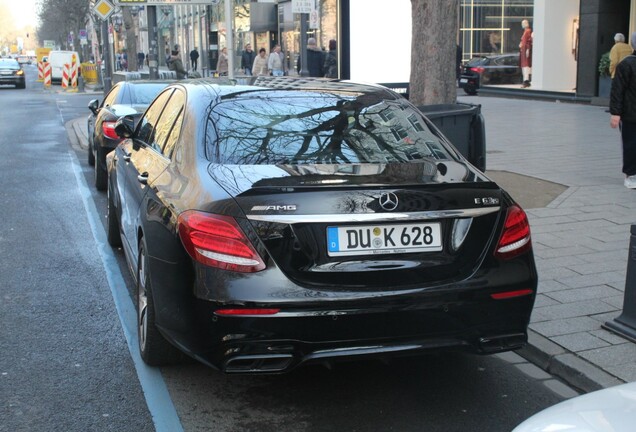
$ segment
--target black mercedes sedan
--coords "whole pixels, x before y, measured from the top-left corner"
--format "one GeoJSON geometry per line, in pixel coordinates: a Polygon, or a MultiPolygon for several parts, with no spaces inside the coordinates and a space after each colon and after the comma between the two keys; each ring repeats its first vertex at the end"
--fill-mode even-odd
{"type": "Polygon", "coordinates": [[[479,88],[484,85],[521,84],[522,80],[522,74],[519,65],[519,53],[505,54],[486,57],[476,57],[469,60],[463,67],[459,82],[459,87],[464,89],[465,93],[471,95],[476,94],[479,88]]]}
{"type": "Polygon", "coordinates": [[[527,342],[527,328],[536,293],[537,280],[527,216],[506,192],[471,165],[409,101],[384,87],[332,80],[262,77],[252,86],[225,85],[205,79],[177,82],[163,90],[140,118],[122,117],[114,129],[124,139],[108,157],[108,242],[123,249],[136,283],[140,352],[149,365],[165,365],[180,360],[183,353],[227,373],[281,373],[307,362],[330,362],[341,359],[420,354],[437,350],[457,349],[484,354],[517,349],[527,342]]]}
{"type": "Polygon", "coordinates": [[[88,141],[88,164],[95,167],[95,185],[98,190],[105,190],[107,182],[106,155],[116,147],[120,140],[114,131],[114,126],[118,118],[124,115],[143,112],[158,93],[173,81],[146,81],[141,80],[137,81],[124,81],[116,83],[105,96],[100,106],[98,99],[89,101],[88,107],[91,112],[87,119],[88,141]]]}

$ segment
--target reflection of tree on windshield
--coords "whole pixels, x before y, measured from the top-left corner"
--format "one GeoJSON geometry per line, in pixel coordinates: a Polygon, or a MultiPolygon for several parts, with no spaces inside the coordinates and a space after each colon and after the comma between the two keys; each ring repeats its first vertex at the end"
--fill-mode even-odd
{"type": "Polygon", "coordinates": [[[249,164],[312,163],[326,164],[349,163],[371,163],[405,161],[432,156],[425,143],[438,140],[426,127],[417,129],[400,123],[407,118],[403,111],[412,116],[412,108],[397,101],[386,101],[374,94],[364,94],[354,98],[348,95],[329,95],[308,92],[291,96],[287,93],[275,91],[246,94],[225,101],[210,110],[207,144],[219,163],[249,164]]]}

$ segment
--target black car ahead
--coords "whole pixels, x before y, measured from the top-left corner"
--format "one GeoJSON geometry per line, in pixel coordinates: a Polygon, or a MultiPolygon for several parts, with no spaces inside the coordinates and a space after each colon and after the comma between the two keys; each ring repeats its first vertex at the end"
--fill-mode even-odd
{"type": "Polygon", "coordinates": [[[482,85],[515,84],[520,84],[522,80],[521,70],[519,67],[519,53],[515,54],[507,54],[485,57],[475,57],[468,61],[463,67],[459,82],[459,86],[464,89],[465,93],[472,95],[477,93],[477,91],[482,85]]]}
{"type": "Polygon", "coordinates": [[[106,155],[115,148],[121,139],[114,132],[114,124],[120,116],[143,112],[158,93],[173,81],[125,81],[115,84],[107,94],[100,105],[97,99],[91,100],[88,107],[91,112],[87,119],[88,137],[88,161],[89,165],[95,166],[95,185],[98,190],[105,190],[107,182],[106,155]]]}
{"type": "Polygon", "coordinates": [[[19,89],[25,89],[26,87],[25,74],[20,63],[17,60],[9,58],[0,58],[0,85],[13,85],[19,89]]]}
{"type": "Polygon", "coordinates": [[[336,81],[265,77],[252,86],[219,85],[207,80],[185,81],[166,87],[137,122],[124,116],[115,129],[125,139],[108,157],[108,240],[112,246],[122,245],[137,285],[139,340],[142,359],[154,366],[178,360],[180,350],[227,373],[270,373],[287,371],[304,362],[327,362],[342,358],[415,354],[433,350],[462,349],[478,353],[491,353],[520,348],[525,342],[537,284],[528,220],[523,210],[497,185],[467,162],[423,115],[404,98],[383,87],[336,81]]]}

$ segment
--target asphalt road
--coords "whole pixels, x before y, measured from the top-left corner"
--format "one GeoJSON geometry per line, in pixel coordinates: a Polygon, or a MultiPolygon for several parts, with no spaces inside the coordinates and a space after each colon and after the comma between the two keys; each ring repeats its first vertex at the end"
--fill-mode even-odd
{"type": "Polygon", "coordinates": [[[317,366],[305,367],[283,376],[227,376],[195,363],[157,370],[140,366],[130,345],[130,311],[126,312],[133,288],[121,251],[109,251],[104,243],[106,196],[94,190],[92,168],[86,164],[86,152],[65,129],[69,121],[87,115],[86,104],[94,95],[47,92],[35,81],[35,67],[27,67],[29,80],[26,91],[0,87],[0,341],[0,431],[121,431],[176,430],[163,422],[165,411],[174,408],[185,431],[508,431],[528,416],[573,394],[570,389],[516,355],[482,357],[451,353],[397,360],[390,363],[356,362],[339,364],[332,370],[317,366]]]}

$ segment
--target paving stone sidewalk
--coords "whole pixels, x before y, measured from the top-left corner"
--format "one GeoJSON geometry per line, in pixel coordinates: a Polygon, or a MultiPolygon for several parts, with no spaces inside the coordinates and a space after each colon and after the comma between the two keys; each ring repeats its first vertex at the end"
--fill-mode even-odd
{"type": "Polygon", "coordinates": [[[495,177],[502,172],[522,174],[499,181],[524,207],[529,216],[539,277],[538,295],[531,322],[530,346],[520,353],[546,369],[585,391],[589,391],[636,380],[636,345],[602,328],[602,324],[621,314],[624,295],[630,228],[636,221],[636,191],[623,187],[621,148],[619,131],[609,128],[609,116],[604,107],[577,104],[490,97],[460,97],[460,102],[481,104],[487,131],[487,170],[495,177]],[[527,205],[522,197],[549,197],[539,208],[531,199],[527,205]],[[549,196],[553,184],[564,185],[561,193],[549,196]]]}

